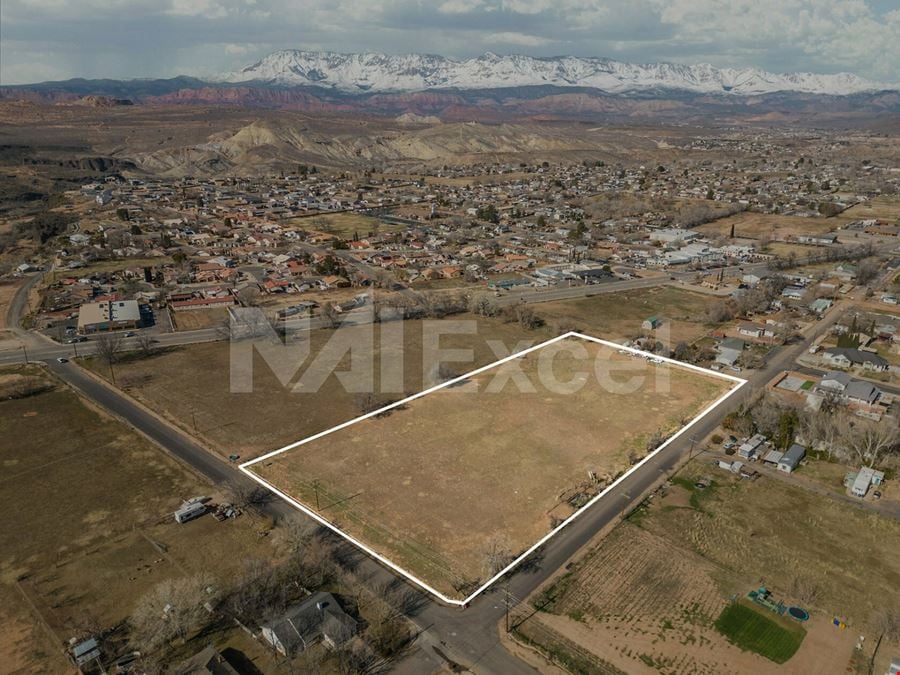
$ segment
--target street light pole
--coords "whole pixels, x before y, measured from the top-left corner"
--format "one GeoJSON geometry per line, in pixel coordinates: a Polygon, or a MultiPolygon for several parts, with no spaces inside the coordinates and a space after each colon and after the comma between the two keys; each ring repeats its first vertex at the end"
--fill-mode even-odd
{"type": "Polygon", "coordinates": [[[26,346],[23,342],[22,347],[23,351],[26,365],[29,364],[29,359],[26,346]]]}

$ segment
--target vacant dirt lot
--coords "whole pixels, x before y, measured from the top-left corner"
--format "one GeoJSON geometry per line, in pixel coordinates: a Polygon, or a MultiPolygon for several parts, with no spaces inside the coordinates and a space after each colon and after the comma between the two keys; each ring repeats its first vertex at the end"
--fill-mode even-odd
{"type": "MultiPolygon", "coordinates": [[[[202,437],[210,447],[224,454],[238,453],[247,459],[324,430],[362,414],[361,402],[356,394],[348,391],[336,375],[329,376],[317,391],[309,393],[293,392],[291,386],[306,370],[330,339],[335,338],[362,350],[364,360],[370,350],[373,354],[373,377],[378,401],[384,404],[434,385],[434,373],[424,365],[425,321],[406,321],[374,326],[346,327],[336,331],[314,330],[309,335],[310,358],[296,361],[297,372],[288,385],[282,384],[259,354],[254,359],[252,392],[231,392],[229,344],[223,343],[198,344],[162,352],[149,358],[131,358],[115,365],[117,382],[135,382],[128,392],[187,430],[202,437]],[[382,362],[399,363],[400,387],[382,386],[382,362]],[[402,336],[394,338],[394,330],[402,330],[402,336]]],[[[472,323],[428,322],[433,329],[444,332],[439,339],[439,348],[472,350],[470,354],[448,364],[460,374],[499,359],[488,341],[494,339],[510,350],[518,350],[550,336],[544,331],[526,331],[514,324],[462,315],[458,320],[472,323]]],[[[85,363],[99,375],[108,378],[108,369],[96,358],[85,363]]],[[[337,371],[350,371],[352,357],[345,355],[338,364],[337,371]]]]}
{"type": "Polygon", "coordinates": [[[518,555],[649,450],[648,441],[656,431],[668,436],[733,385],[727,380],[617,354],[613,349],[571,337],[427,395],[385,415],[373,417],[253,465],[253,471],[446,594],[462,598],[493,571],[489,563],[491,547],[502,547],[508,554],[518,555]],[[596,362],[613,370],[601,380],[591,373],[596,362]],[[618,383],[636,375],[642,379],[627,390],[618,383]],[[598,484],[587,479],[591,470],[600,478],[598,484]],[[567,393],[562,383],[577,383],[567,393]],[[557,384],[546,377],[551,368],[557,384]]]}
{"type": "Polygon", "coordinates": [[[572,646],[629,672],[722,673],[842,672],[852,663],[856,636],[866,634],[868,647],[875,641],[870,622],[878,611],[897,606],[900,571],[896,558],[898,523],[764,477],[753,483],[736,481],[727,474],[695,459],[665,492],[640,509],[533,600],[545,610],[525,619],[518,630],[546,652],[565,655],[572,646]],[[740,596],[762,584],[770,588],[777,599],[809,609],[812,616],[799,651],[783,666],[732,646],[711,625],[733,595],[740,596]],[[713,486],[699,491],[693,484],[700,478],[713,479],[713,486]],[[830,625],[836,615],[850,625],[843,632],[830,625]]]}
{"type": "Polygon", "coordinates": [[[0,445],[0,509],[9,515],[0,526],[0,625],[10,641],[9,662],[37,672],[60,671],[59,648],[36,621],[16,585],[17,578],[47,569],[86,547],[100,544],[113,532],[131,528],[136,523],[157,518],[177,506],[180,498],[198,490],[197,482],[161,452],[114,421],[84,404],[78,397],[36,365],[3,369],[3,380],[8,383],[16,379],[53,385],[49,390],[20,398],[0,401],[0,436],[8,441],[0,445]]]}
{"type": "MultiPolygon", "coordinates": [[[[426,330],[440,331],[439,348],[470,350],[470,354],[448,363],[458,373],[466,372],[553,336],[556,328],[565,322],[588,334],[615,341],[640,334],[642,321],[653,314],[665,320],[657,335],[667,342],[692,341],[705,335],[710,328],[701,319],[709,297],[677,288],[666,287],[625,293],[601,294],[590,298],[534,304],[534,312],[546,321],[545,327],[527,331],[516,323],[464,314],[442,321],[409,321],[375,326],[372,340],[367,335],[371,327],[345,327],[336,331],[318,330],[310,332],[310,353],[316,356],[335,334],[365,350],[368,343],[374,356],[374,383],[378,401],[385,403],[422,390],[435,383],[433,368],[424,365],[426,330]],[[402,387],[382,387],[382,362],[400,360],[402,387]],[[395,338],[391,331],[400,329],[403,336],[395,338]]],[[[361,413],[359,397],[347,391],[337,376],[328,377],[317,393],[294,392],[279,381],[260,356],[254,360],[252,393],[232,393],[229,381],[230,361],[228,344],[208,343],[167,350],[145,359],[132,355],[115,366],[118,382],[128,384],[129,393],[183,428],[201,437],[210,447],[225,455],[237,453],[248,459],[349,420],[361,413]]],[[[84,363],[102,377],[109,378],[108,369],[95,359],[84,363]]],[[[292,384],[305,372],[313,356],[300,363],[292,384]]],[[[345,356],[338,365],[338,370],[349,370],[351,358],[345,356]]]]}
{"type": "Polygon", "coordinates": [[[844,212],[840,215],[854,220],[875,218],[888,220],[890,222],[897,222],[900,218],[900,201],[888,199],[874,199],[868,202],[854,206],[844,212]]]}
{"type": "Polygon", "coordinates": [[[729,236],[733,225],[736,238],[757,239],[765,237],[775,240],[782,239],[800,234],[824,234],[832,231],[855,218],[849,218],[844,214],[830,218],[821,218],[744,212],[699,226],[697,230],[712,236],[729,236]]]}
{"type": "Polygon", "coordinates": [[[7,439],[0,450],[3,471],[0,477],[0,509],[18,515],[0,524],[0,575],[7,579],[107,535],[111,529],[123,528],[174,510],[181,498],[188,497],[199,488],[197,481],[161,451],[117,422],[85,404],[67,388],[35,366],[4,370],[14,373],[49,380],[54,386],[51,390],[17,399],[0,401],[0,437],[7,439]]]}
{"type": "Polygon", "coordinates": [[[609,340],[629,339],[645,333],[641,326],[645,319],[655,315],[663,321],[662,327],[655,332],[660,340],[671,347],[681,341],[690,343],[706,335],[711,327],[704,322],[705,310],[710,301],[710,296],[670,286],[662,286],[643,290],[614,293],[605,293],[582,299],[534,304],[534,311],[550,324],[570,323],[582,332],[609,340]]]}
{"type": "Polygon", "coordinates": [[[65,672],[62,643],[73,635],[117,625],[127,618],[140,595],[167,577],[200,572],[211,558],[219,561],[212,575],[221,580],[249,556],[264,555],[256,550],[265,544],[255,535],[253,522],[248,517],[219,524],[211,516],[180,527],[170,516],[183,498],[211,493],[204,485],[154,445],[92,407],[38,366],[22,366],[0,370],[4,394],[0,406],[0,437],[8,440],[0,445],[0,509],[7,514],[0,527],[0,672],[65,672]]]}
{"type": "Polygon", "coordinates": [[[336,214],[326,214],[292,219],[289,224],[309,230],[319,231],[331,234],[347,239],[356,235],[362,238],[380,232],[391,232],[400,230],[404,226],[391,224],[377,218],[357,213],[338,213],[336,214]]]}
{"type": "Polygon", "coordinates": [[[227,319],[227,310],[221,308],[216,309],[195,310],[172,312],[175,329],[181,331],[202,329],[222,326],[227,319]]]}

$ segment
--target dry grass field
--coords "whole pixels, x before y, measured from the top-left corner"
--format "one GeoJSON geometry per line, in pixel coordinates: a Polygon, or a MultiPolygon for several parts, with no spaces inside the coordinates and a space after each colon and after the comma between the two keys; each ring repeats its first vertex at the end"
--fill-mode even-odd
{"type": "Polygon", "coordinates": [[[175,329],[179,331],[195,330],[222,326],[227,319],[227,310],[223,308],[215,308],[217,309],[193,310],[176,312],[172,312],[175,329]]]}
{"type": "Polygon", "coordinates": [[[0,672],[67,672],[68,667],[62,656],[63,641],[88,630],[118,625],[127,618],[141,594],[165,578],[204,571],[210,558],[221,561],[212,573],[218,580],[236,571],[243,558],[263,555],[250,518],[220,523],[208,517],[180,527],[170,515],[184,498],[210,493],[210,489],[153,444],[89,405],[37,365],[3,369],[0,384],[0,436],[10,442],[0,444],[0,509],[6,514],[0,532],[0,672]],[[24,383],[46,386],[46,390],[10,400],[7,396],[24,383]]]}
{"type": "Polygon", "coordinates": [[[0,482],[0,508],[7,513],[17,513],[18,517],[5,519],[0,529],[0,574],[6,581],[28,570],[33,565],[51,560],[92,543],[98,537],[106,536],[111,528],[130,527],[135,523],[165,514],[177,507],[181,498],[188,497],[200,488],[197,481],[161,451],[117,422],[85,404],[74,393],[34,365],[5,369],[4,380],[26,377],[50,385],[50,390],[0,402],[0,437],[10,440],[2,445],[0,456],[4,470],[0,482]]]}
{"type": "Polygon", "coordinates": [[[852,207],[841,214],[843,216],[854,220],[875,218],[887,220],[896,223],[900,218],[900,201],[895,199],[881,198],[869,201],[852,207]]]}
{"type": "MultiPolygon", "coordinates": [[[[209,447],[223,454],[239,453],[246,459],[332,427],[361,413],[359,397],[347,391],[336,375],[329,376],[315,393],[296,393],[282,384],[258,354],[254,361],[252,393],[239,393],[230,391],[230,365],[229,344],[219,342],[186,346],[161,352],[148,358],[130,358],[115,365],[118,383],[135,382],[128,392],[181,427],[203,438],[209,447]]],[[[371,326],[347,326],[336,331],[316,330],[309,333],[311,355],[317,355],[332,337],[364,349],[373,342],[375,391],[382,391],[382,360],[402,358],[402,391],[378,394],[378,401],[386,403],[420,391],[435,383],[424,364],[423,334],[426,322],[448,332],[440,337],[440,349],[471,349],[471,356],[451,365],[460,374],[498,359],[488,341],[495,340],[516,351],[548,337],[544,331],[529,332],[514,324],[462,315],[459,320],[476,322],[464,326],[476,329],[473,333],[451,334],[452,324],[447,322],[406,321],[375,326],[373,340],[369,338],[371,326]],[[395,339],[384,331],[403,330],[403,338],[395,339]]],[[[102,377],[109,378],[108,368],[96,359],[86,361],[85,365],[102,377]]],[[[337,370],[349,371],[351,358],[345,355],[338,364],[337,370]]],[[[299,364],[298,378],[306,371],[310,360],[299,364]]]]}
{"type": "Polygon", "coordinates": [[[582,332],[611,340],[631,338],[644,333],[640,325],[651,315],[663,319],[663,326],[657,333],[659,339],[671,347],[681,341],[691,343],[707,334],[712,327],[704,322],[705,310],[710,301],[710,296],[670,286],[661,286],[643,290],[598,294],[590,298],[541,303],[534,306],[535,312],[550,324],[569,323],[574,325],[582,332]]]}
{"type": "Polygon", "coordinates": [[[647,452],[649,438],[657,431],[667,437],[734,385],[729,381],[666,364],[655,365],[620,354],[610,348],[572,336],[410,402],[383,415],[371,417],[252,465],[249,469],[446,595],[463,598],[492,573],[488,556],[492,546],[500,545],[514,556],[524,551],[647,452]],[[635,376],[641,380],[625,392],[614,385],[635,376]],[[592,373],[597,362],[610,370],[600,378],[592,373]],[[576,383],[568,393],[555,383],[576,383]],[[596,484],[587,478],[592,470],[600,478],[596,484]],[[551,368],[556,380],[546,377],[551,368]]]}
{"type": "Polygon", "coordinates": [[[845,213],[831,218],[822,218],[744,212],[701,225],[695,229],[710,236],[729,236],[733,225],[736,238],[755,239],[766,237],[775,240],[781,240],[801,234],[822,234],[830,232],[853,219],[845,213]]]}
{"type": "MultiPolygon", "coordinates": [[[[281,384],[261,358],[255,358],[252,393],[230,392],[229,345],[222,343],[207,343],[166,350],[146,359],[133,355],[116,365],[117,380],[126,383],[129,393],[181,427],[203,438],[208,446],[225,455],[237,453],[247,459],[334,426],[361,413],[357,396],[348,392],[335,376],[327,378],[318,393],[295,393],[281,384]]],[[[551,337],[558,326],[567,323],[588,334],[613,341],[640,335],[642,320],[654,314],[666,320],[658,335],[666,342],[693,341],[704,336],[711,327],[702,322],[708,296],[676,288],[666,287],[535,304],[534,312],[546,321],[545,327],[527,331],[515,323],[465,314],[452,317],[448,322],[405,321],[401,340],[390,337],[382,344],[384,325],[396,330],[398,323],[375,326],[373,343],[375,391],[381,391],[381,360],[402,356],[403,390],[379,395],[378,400],[385,403],[422,390],[434,384],[430,370],[424,366],[423,337],[427,324],[447,332],[440,337],[440,349],[471,349],[471,356],[450,364],[456,372],[463,373],[492,362],[507,353],[496,354],[490,342],[502,343],[504,350],[517,351],[551,337]],[[473,333],[452,333],[457,322],[470,322],[473,333]]],[[[369,326],[339,328],[347,341],[359,345],[367,345],[369,326]]],[[[314,330],[309,335],[311,354],[317,354],[336,331],[314,330]]],[[[95,359],[84,363],[104,379],[109,377],[108,369],[95,359]]],[[[339,370],[350,369],[349,356],[340,361],[339,370]]]]}
{"type": "Polygon", "coordinates": [[[346,239],[355,236],[364,237],[379,232],[392,232],[402,230],[404,226],[386,222],[378,218],[354,212],[326,214],[291,219],[288,224],[308,230],[314,230],[336,235],[346,239]]]}
{"type": "Polygon", "coordinates": [[[697,459],[681,472],[664,494],[640,509],[533,599],[544,610],[523,621],[518,631],[546,653],[565,659],[570,645],[627,672],[718,673],[850,672],[856,635],[866,635],[869,649],[873,642],[872,621],[876,612],[896,606],[900,600],[900,566],[896,557],[900,526],[896,522],[765,477],[753,483],[739,481],[697,459]],[[712,626],[733,595],[739,597],[762,584],[771,589],[775,597],[811,610],[806,636],[796,654],[782,666],[729,644],[712,626]],[[699,491],[693,484],[700,478],[713,479],[713,486],[699,491]],[[836,615],[850,625],[843,632],[830,625],[836,615]]]}

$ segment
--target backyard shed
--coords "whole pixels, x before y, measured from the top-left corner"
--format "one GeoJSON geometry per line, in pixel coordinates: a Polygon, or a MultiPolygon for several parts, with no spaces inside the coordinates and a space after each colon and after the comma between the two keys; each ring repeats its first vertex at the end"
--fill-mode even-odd
{"type": "Polygon", "coordinates": [[[805,457],[806,449],[801,445],[796,443],[791,445],[787,452],[781,457],[777,464],[778,470],[788,473],[792,472],[798,467],[801,460],[805,457]]]}

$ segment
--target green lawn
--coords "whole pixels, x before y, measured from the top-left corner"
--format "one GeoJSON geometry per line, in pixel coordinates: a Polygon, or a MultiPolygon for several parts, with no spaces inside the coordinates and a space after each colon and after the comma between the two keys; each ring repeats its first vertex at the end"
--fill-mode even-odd
{"type": "Polygon", "coordinates": [[[786,627],[775,619],[753,608],[739,602],[730,604],[721,614],[714,624],[716,629],[732,643],[740,649],[757,653],[779,664],[786,662],[794,655],[805,637],[805,630],[799,626],[786,627]]]}

